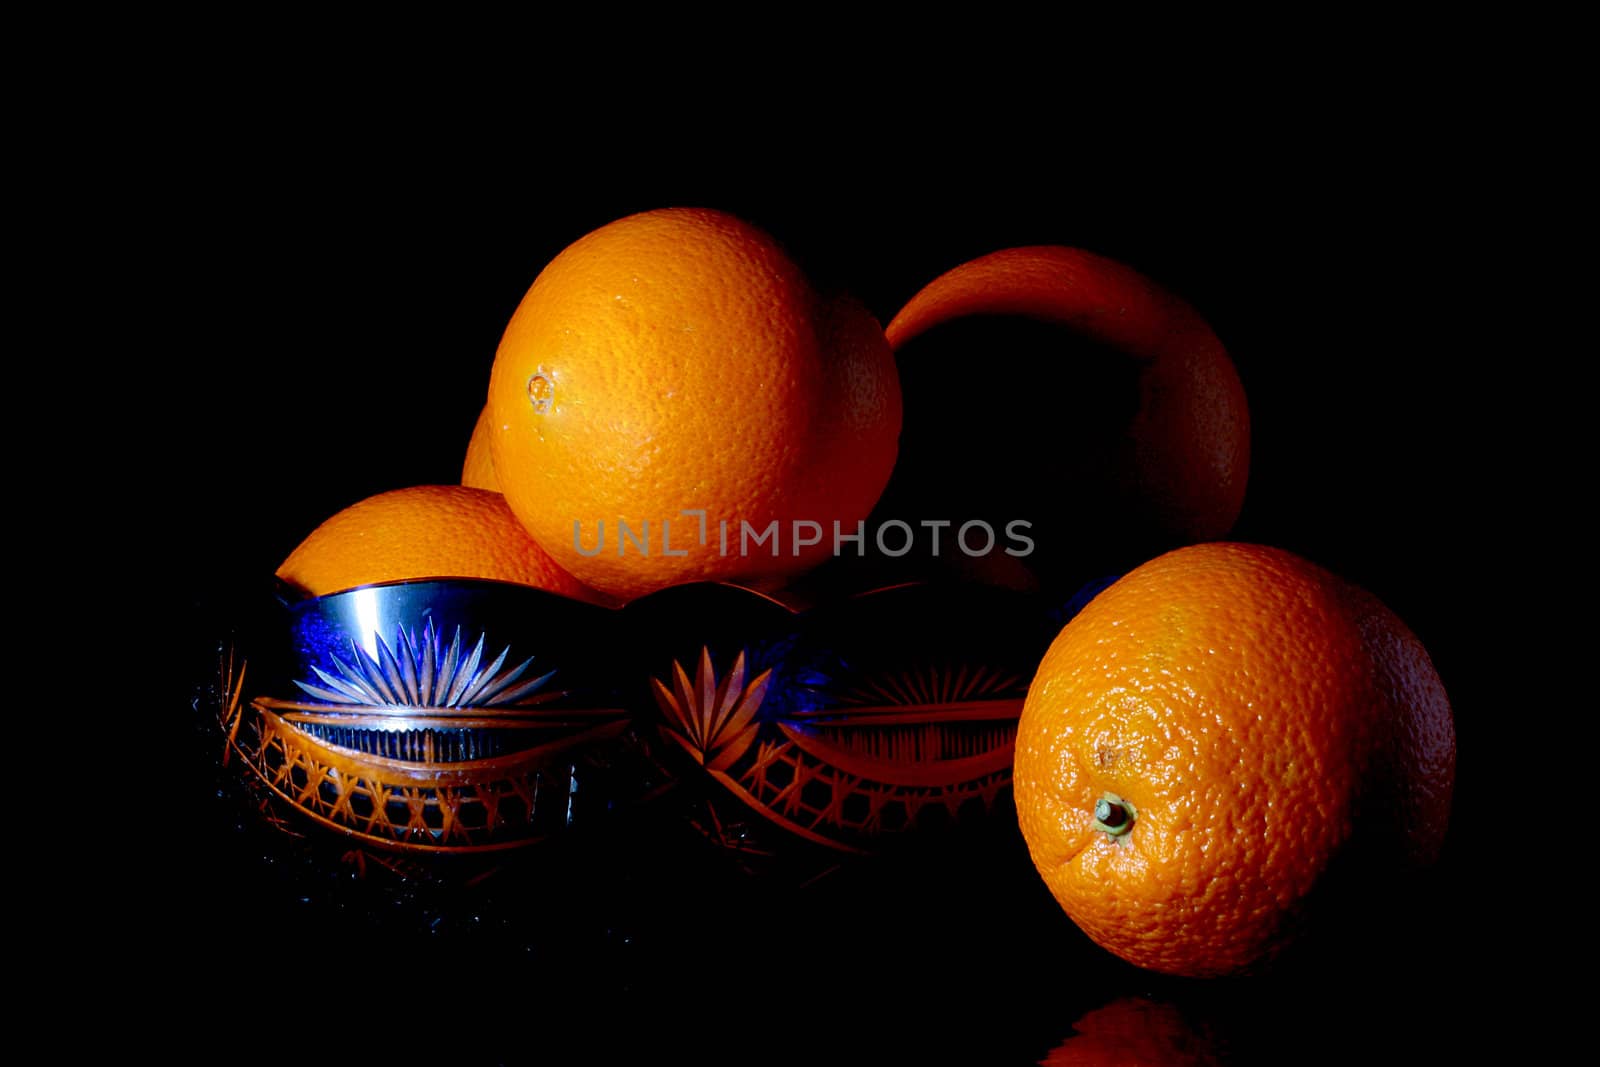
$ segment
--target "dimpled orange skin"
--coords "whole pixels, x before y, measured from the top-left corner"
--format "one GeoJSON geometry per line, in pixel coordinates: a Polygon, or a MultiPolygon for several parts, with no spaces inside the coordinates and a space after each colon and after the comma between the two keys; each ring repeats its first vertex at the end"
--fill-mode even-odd
{"type": "Polygon", "coordinates": [[[1190,542],[1221,538],[1231,529],[1242,507],[1248,474],[1250,433],[1246,396],[1232,361],[1208,324],[1188,304],[1124,264],[1083,251],[1059,246],[1031,246],[1000,250],[952,268],[916,293],[885,330],[894,350],[933,327],[958,318],[977,315],[1015,315],[1055,323],[1128,354],[1142,363],[1140,408],[1130,429],[1120,464],[1125,477],[1166,528],[1190,542]]]}
{"type": "Polygon", "coordinates": [[[463,463],[461,482],[463,486],[487,490],[497,493],[501,492],[494,470],[489,440],[489,418],[486,406],[476,420],[463,463]]]}
{"type": "Polygon", "coordinates": [[[1018,728],[1015,768],[1016,807],[1032,860],[1062,908],[1097,943],[1138,966],[1179,975],[1210,976],[1241,972],[1272,956],[1292,933],[1307,897],[1336,856],[1362,842],[1364,855],[1416,866],[1436,859],[1448,820],[1455,761],[1454,729],[1445,690],[1419,641],[1372,596],[1286,551],[1250,545],[1208,544],[1179,549],[1146,563],[1097,596],[1056,638],[1031,685],[1018,728]],[[1109,792],[1132,804],[1132,828],[1116,839],[1092,825],[1096,803],[1109,792]]]}
{"type": "Polygon", "coordinates": [[[894,463],[901,421],[899,380],[883,330],[862,306],[846,298],[822,298],[770,236],[728,214],[698,209],[664,209],[619,219],[577,240],[541,272],[509,323],[497,353],[489,393],[493,464],[511,508],[558,563],[592,586],[625,598],[690,580],[777,581],[831,555],[834,520],[850,534],[876,503],[894,463]],[[773,558],[770,541],[741,555],[741,521],[759,533],[780,522],[780,556],[773,558]],[[822,526],[822,542],[793,554],[792,521],[811,520],[822,526]],[[618,520],[638,536],[648,522],[648,556],[630,541],[619,556],[618,520]],[[706,511],[706,544],[700,544],[699,518],[680,514],[688,508],[706,511]],[[729,523],[729,552],[721,553],[720,520],[729,523]],[[593,553],[601,521],[605,523],[604,549],[590,556],[577,547],[593,553]]]}
{"type": "Polygon", "coordinates": [[[520,583],[582,600],[601,600],[560,567],[529,537],[499,494],[463,486],[417,486],[377,494],[340,511],[319,525],[289,556],[277,571],[278,577],[316,596],[380,582],[432,578],[478,578],[520,583]]]}

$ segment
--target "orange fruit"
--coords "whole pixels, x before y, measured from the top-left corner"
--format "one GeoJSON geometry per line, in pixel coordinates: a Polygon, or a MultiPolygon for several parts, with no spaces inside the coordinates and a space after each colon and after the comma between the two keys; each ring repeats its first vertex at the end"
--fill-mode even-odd
{"type": "Polygon", "coordinates": [[[832,554],[834,525],[853,535],[881,494],[894,462],[901,420],[899,382],[882,327],[852,299],[819,295],[770,235],[728,214],[701,209],[664,209],[616,220],[576,241],[545,267],[519,305],[500,342],[488,391],[494,469],[511,507],[539,543],[564,567],[598,589],[627,598],[689,580],[779,581],[832,554]]]}
{"type": "Polygon", "coordinates": [[[594,599],[596,595],[559,567],[527,534],[499,494],[461,486],[419,486],[385,492],[353,504],[323,522],[289,556],[277,571],[278,577],[316,596],[385,581],[432,578],[480,578],[519,583],[580,599],[594,599]]]}
{"type": "Polygon", "coordinates": [[[1163,527],[1191,542],[1224,536],[1237,519],[1244,499],[1249,461],[1249,420],[1245,394],[1232,361],[1210,327],[1193,308],[1132,268],[1089,252],[1058,246],[1032,246],[1001,250],[957,266],[929,283],[891,320],[886,332],[894,350],[937,326],[972,316],[1021,316],[1063,326],[1081,336],[1126,354],[1140,365],[1139,406],[1116,458],[1117,475],[1163,527]]]}
{"type": "Polygon", "coordinates": [[[1065,626],[1046,654],[1027,695],[1016,739],[1014,799],[1032,860],[1062,908],[1097,943],[1136,965],[1183,976],[1239,972],[1275,954],[1306,917],[1308,897],[1336,859],[1344,871],[1385,872],[1432,861],[1441,847],[1450,807],[1456,755],[1451,710],[1442,684],[1418,639],[1377,599],[1285,550],[1217,542],[1175,550],[1137,568],[1097,596],[1065,626]]]}
{"type": "Polygon", "coordinates": [[[461,485],[500,493],[500,488],[494,470],[489,441],[488,410],[486,406],[478,415],[467,449],[463,465],[461,485]]]}

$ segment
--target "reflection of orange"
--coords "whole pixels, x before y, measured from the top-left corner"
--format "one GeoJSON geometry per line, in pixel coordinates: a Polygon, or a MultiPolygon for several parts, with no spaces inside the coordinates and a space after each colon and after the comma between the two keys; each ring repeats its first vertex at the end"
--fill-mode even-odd
{"type": "MultiPolygon", "coordinates": [[[[494,470],[514,512],[559,563],[595,587],[626,597],[696,578],[755,580],[791,575],[831,554],[834,521],[849,535],[875,504],[893,466],[900,425],[899,381],[883,330],[858,303],[819,296],[770,236],[735,218],[709,210],[669,209],[627,217],[596,230],[567,248],[541,272],[508,325],[496,356],[489,393],[494,470]],[[741,550],[741,521],[759,535],[776,521],[780,540],[741,550]],[[818,523],[823,535],[796,555],[795,521],[818,523]],[[729,525],[729,551],[722,553],[721,521],[729,525]],[[698,517],[680,514],[689,509],[705,511],[705,538],[698,517]],[[618,522],[625,522],[634,540],[622,542],[618,522]],[[605,523],[604,549],[588,555],[598,542],[605,523]],[[663,534],[670,522],[670,555],[663,534]]],[[[816,538],[816,528],[802,526],[801,540],[816,538]]]]}
{"type": "Polygon", "coordinates": [[[1182,975],[1237,972],[1271,953],[1291,930],[1289,923],[1334,858],[1359,844],[1368,860],[1427,862],[1437,854],[1446,828],[1454,773],[1454,732],[1445,691],[1422,646],[1403,624],[1371,596],[1281,549],[1211,543],[1173,551],[1136,569],[1097,597],[1063,629],[1047,653],[1030,689],[1017,732],[1015,806],[1034,862],[1063,909],[1096,941],[1134,964],[1182,975]]]}
{"type": "Polygon", "coordinates": [[[1068,247],[1038,246],[1001,250],[955,267],[920,290],[888,325],[887,335],[895,349],[940,324],[977,315],[1015,315],[1056,323],[1127,354],[1142,363],[1139,412],[1129,430],[1130,441],[1121,472],[1169,529],[1189,540],[1212,540],[1228,533],[1243,503],[1249,456],[1249,421],[1244,393],[1233,364],[1212,330],[1191,307],[1121,263],[1068,247]]]}
{"type": "Polygon", "coordinates": [[[556,564],[526,534],[499,494],[460,486],[421,486],[390,491],[359,502],[328,518],[295,549],[278,570],[278,576],[316,596],[377,582],[438,577],[481,578],[521,583],[581,599],[594,599],[594,594],[556,564]]]}
{"type": "Polygon", "coordinates": [[[469,442],[464,461],[461,480],[463,486],[487,490],[498,493],[500,489],[494,470],[489,442],[488,411],[486,406],[478,416],[469,442]]]}
{"type": "Polygon", "coordinates": [[[1041,1067],[1194,1067],[1221,1064],[1216,1043],[1207,1029],[1194,1027],[1175,1006],[1136,997],[1120,999],[1087,1013],[1073,1025],[1073,1033],[1041,1061],[1041,1067]]]}

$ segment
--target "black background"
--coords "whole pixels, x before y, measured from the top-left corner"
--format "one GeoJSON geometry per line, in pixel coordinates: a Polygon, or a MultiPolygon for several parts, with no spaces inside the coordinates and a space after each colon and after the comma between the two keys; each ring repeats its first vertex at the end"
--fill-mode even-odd
{"type": "MultiPolygon", "coordinates": [[[[1482,830],[1485,696],[1473,630],[1483,575],[1465,567],[1485,533],[1475,508],[1483,393],[1460,362],[1469,338],[1457,283],[1467,245],[1455,225],[1449,166],[1407,136],[1325,130],[1326,137],[1215,139],[1203,129],[1128,151],[1066,142],[1059,155],[966,142],[909,156],[893,140],[827,153],[801,136],[793,148],[598,154],[554,139],[533,155],[500,138],[467,144],[320,133],[267,145],[218,144],[172,204],[174,244],[185,264],[167,291],[168,413],[155,431],[165,466],[159,512],[196,647],[205,646],[219,590],[268,573],[321,518],[369,494],[404,485],[456,481],[502,327],[543,264],[587,230],[634,211],[677,204],[724,208],[774,232],[823,284],[853,292],[884,322],[925,282],[964,259],[1013,244],[1077,245],[1128,263],[1195,304],[1233,354],[1251,404],[1253,440],[1249,495],[1234,537],[1295,550],[1373,590],[1406,619],[1432,653],[1456,708],[1460,761],[1456,818],[1441,870],[1391,903],[1407,920],[1381,937],[1322,948],[1277,982],[1171,983],[1110,965],[1079,937],[1002,845],[995,878],[919,865],[856,877],[812,896],[756,889],[734,911],[760,913],[760,938],[623,935],[614,916],[580,912],[551,922],[596,933],[564,935],[560,948],[373,925],[299,900],[291,880],[266,876],[216,808],[205,769],[194,773],[192,811],[180,810],[138,952],[165,952],[197,979],[169,1004],[171,1033],[259,1025],[263,1003],[328,1024],[474,1035],[455,1047],[459,1061],[537,1058],[541,1041],[572,1049],[570,1062],[607,1062],[644,1048],[755,1062],[806,1049],[847,1061],[1034,1063],[1094,1004],[1133,990],[1153,994],[1230,1033],[1240,1062],[1317,1061],[1361,1049],[1392,1023],[1403,1051],[1429,1052],[1469,1041],[1455,1007],[1477,979],[1468,963],[1481,947],[1466,857],[1482,830]],[[313,993],[293,957],[319,954],[412,981],[462,982],[478,990],[454,1007],[407,1008],[407,995],[391,988],[377,1014],[313,993]],[[788,970],[756,966],[741,951],[761,952],[804,956],[788,970]]],[[[975,386],[1001,405],[1010,390],[1045,393],[1070,372],[997,356],[983,361],[975,386]]],[[[711,877],[675,893],[747,892],[711,877]]]]}

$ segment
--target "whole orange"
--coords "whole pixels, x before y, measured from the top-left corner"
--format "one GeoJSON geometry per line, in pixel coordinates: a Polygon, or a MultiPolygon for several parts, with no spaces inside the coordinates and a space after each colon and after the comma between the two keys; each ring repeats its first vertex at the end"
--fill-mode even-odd
{"type": "Polygon", "coordinates": [[[278,577],[316,596],[380,582],[429,578],[479,578],[521,583],[579,599],[596,600],[596,595],[559,567],[527,534],[499,494],[461,486],[418,486],[377,494],[344,509],[320,524],[277,569],[278,577]]]}
{"type": "Polygon", "coordinates": [[[1059,325],[1126,355],[1139,364],[1139,406],[1114,461],[1120,483],[1169,530],[1189,542],[1219,539],[1231,529],[1242,507],[1248,474],[1250,433],[1246,398],[1234,364],[1211,328],[1191,306],[1123,263],[1077,249],[1058,246],[1031,246],[1000,250],[957,266],[920,289],[891,321],[885,332],[895,350],[935,327],[970,316],[1020,316],[1059,325]]]}
{"type": "Polygon", "coordinates": [[[667,208],[617,220],[576,241],[544,268],[517,309],[497,351],[488,398],[494,470],[511,508],[559,564],[598,589],[627,598],[690,580],[774,581],[807,568],[834,551],[834,524],[851,536],[876,503],[893,467],[901,421],[899,381],[884,331],[858,302],[820,295],[770,235],[724,212],[667,208]]]}
{"type": "Polygon", "coordinates": [[[1287,551],[1250,545],[1217,543],[1181,548],[1140,566],[1100,594],[1062,630],[1046,654],[1026,698],[1016,741],[1014,797],[1032,860],[1063,909],[1094,941],[1136,965],[1194,977],[1238,972],[1268,958],[1296,931],[1314,886],[1340,856],[1369,872],[1430,862],[1441,847],[1451,803],[1456,748],[1450,705],[1426,651],[1402,622],[1372,596],[1287,551]]]}
{"type": "Polygon", "coordinates": [[[463,464],[461,482],[463,486],[487,490],[497,493],[501,491],[494,470],[489,438],[488,410],[486,406],[479,414],[469,441],[463,464]]]}

